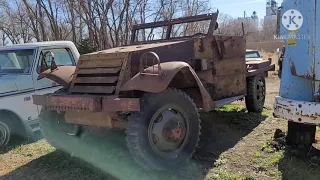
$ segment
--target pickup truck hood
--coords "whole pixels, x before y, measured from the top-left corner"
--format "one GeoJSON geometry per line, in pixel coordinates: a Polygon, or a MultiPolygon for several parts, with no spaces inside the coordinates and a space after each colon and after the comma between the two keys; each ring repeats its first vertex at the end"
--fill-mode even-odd
{"type": "Polygon", "coordinates": [[[0,75],[0,95],[6,93],[13,92],[18,90],[18,88],[15,82],[15,77],[13,76],[4,75],[0,75]]]}

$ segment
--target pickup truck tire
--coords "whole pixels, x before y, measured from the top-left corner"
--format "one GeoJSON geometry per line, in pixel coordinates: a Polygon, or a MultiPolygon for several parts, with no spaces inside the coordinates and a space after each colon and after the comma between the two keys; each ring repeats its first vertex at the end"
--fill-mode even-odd
{"type": "Polygon", "coordinates": [[[43,135],[48,142],[50,144],[56,148],[61,150],[66,148],[63,146],[63,142],[61,145],[62,140],[69,141],[71,141],[73,137],[78,137],[81,131],[80,130],[79,126],[76,126],[66,123],[64,119],[64,114],[61,114],[55,111],[48,110],[44,109],[41,110],[41,111],[39,123],[40,125],[41,131],[43,135]]]}
{"type": "Polygon", "coordinates": [[[0,120],[0,149],[6,146],[10,140],[11,136],[11,134],[9,126],[4,120],[0,120]]]}
{"type": "Polygon", "coordinates": [[[250,112],[261,113],[263,110],[264,105],[265,101],[266,90],[266,86],[264,74],[259,74],[257,75],[252,77],[248,77],[247,80],[247,96],[245,97],[245,101],[247,109],[250,112]]]}
{"type": "Polygon", "coordinates": [[[200,118],[196,106],[191,98],[185,93],[179,90],[171,88],[161,93],[155,94],[147,93],[140,98],[140,112],[133,113],[129,116],[128,121],[127,138],[126,136],[127,145],[134,160],[142,167],[147,170],[152,170],[163,171],[177,168],[188,161],[192,156],[198,144],[200,133],[200,118]]]}
{"type": "Polygon", "coordinates": [[[308,149],[311,147],[312,143],[315,143],[316,127],[315,125],[311,125],[298,123],[290,121],[288,121],[288,131],[286,139],[287,144],[293,146],[297,146],[304,149],[308,149]]]}

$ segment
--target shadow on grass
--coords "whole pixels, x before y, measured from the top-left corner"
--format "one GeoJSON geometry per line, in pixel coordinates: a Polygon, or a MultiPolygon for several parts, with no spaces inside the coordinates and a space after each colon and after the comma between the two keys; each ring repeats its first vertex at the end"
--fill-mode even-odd
{"type": "Polygon", "coordinates": [[[41,135],[41,131],[37,131],[37,132],[33,134],[33,140],[29,140],[22,138],[18,136],[13,136],[10,141],[5,147],[1,148],[0,149],[0,154],[4,154],[22,145],[30,144],[43,138],[42,133],[41,135]]]}
{"type": "Polygon", "coordinates": [[[279,163],[278,168],[282,175],[282,179],[285,180],[319,180],[320,178],[320,151],[318,148],[312,147],[303,151],[299,151],[295,148],[294,148],[287,146],[283,155],[279,163]]]}
{"type": "Polygon", "coordinates": [[[178,169],[165,172],[149,172],[142,169],[134,162],[126,146],[125,139],[125,133],[122,131],[115,131],[109,132],[105,137],[98,137],[88,134],[83,134],[80,138],[60,136],[56,134],[56,137],[63,146],[64,151],[71,153],[75,157],[85,160],[88,163],[78,163],[81,162],[62,153],[57,151],[42,157],[31,162],[4,176],[3,179],[98,179],[162,179],[189,179],[196,180],[205,179],[210,169],[214,167],[215,161],[221,153],[235,146],[243,137],[247,135],[268,117],[258,114],[240,112],[236,109],[230,109],[207,114],[202,112],[202,134],[204,138],[201,139],[199,150],[189,164],[178,169]]]}

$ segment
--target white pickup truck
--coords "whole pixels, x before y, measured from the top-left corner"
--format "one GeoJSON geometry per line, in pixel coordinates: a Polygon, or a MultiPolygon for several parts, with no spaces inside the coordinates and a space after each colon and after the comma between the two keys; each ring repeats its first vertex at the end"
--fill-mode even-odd
{"type": "Polygon", "coordinates": [[[52,93],[62,88],[53,81],[47,78],[37,79],[45,62],[48,66],[54,55],[56,66],[75,66],[78,60],[80,55],[77,49],[73,43],[68,41],[49,41],[47,42],[30,43],[8,46],[0,47],[0,148],[4,147],[10,140],[13,136],[17,136],[31,140],[34,138],[34,134],[40,130],[38,120],[38,118],[41,108],[33,104],[32,95],[40,94],[52,93]]]}

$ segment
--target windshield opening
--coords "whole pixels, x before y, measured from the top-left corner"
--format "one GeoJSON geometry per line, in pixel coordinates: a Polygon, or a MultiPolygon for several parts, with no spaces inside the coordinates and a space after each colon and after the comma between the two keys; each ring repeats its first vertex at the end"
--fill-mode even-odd
{"type": "Polygon", "coordinates": [[[245,56],[247,57],[245,58],[260,58],[260,56],[258,52],[254,51],[252,52],[246,52],[245,56]]]}
{"type": "Polygon", "coordinates": [[[208,30],[210,22],[210,20],[206,20],[202,21],[185,23],[181,23],[172,25],[172,28],[170,34],[171,35],[167,35],[168,31],[167,33],[168,28],[167,26],[157,27],[148,28],[144,29],[140,29],[136,31],[135,40],[137,42],[152,41],[159,40],[163,40],[167,38],[168,38],[189,37],[198,34],[206,34],[208,30]]]}
{"type": "Polygon", "coordinates": [[[16,50],[4,51],[0,51],[0,74],[23,73],[30,73],[30,71],[32,66],[33,54],[34,50],[32,49],[27,49],[23,50],[16,50]]]}

